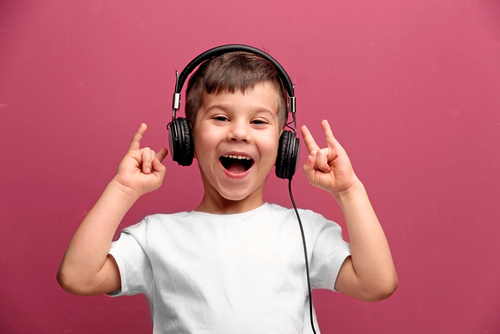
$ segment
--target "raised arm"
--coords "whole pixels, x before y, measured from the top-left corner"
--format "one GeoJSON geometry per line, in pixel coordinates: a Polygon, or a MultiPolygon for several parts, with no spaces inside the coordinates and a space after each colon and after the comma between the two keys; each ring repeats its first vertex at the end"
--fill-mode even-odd
{"type": "Polygon", "coordinates": [[[303,169],[310,183],[315,186],[329,192],[335,199],[343,211],[349,235],[351,248],[351,255],[344,263],[337,278],[335,289],[350,296],[367,301],[376,301],[389,297],[397,287],[397,277],[389,246],[382,228],[368,198],[365,188],[354,172],[350,161],[345,151],[335,138],[326,119],[322,124],[327,145],[326,149],[319,147],[306,126],[302,126],[302,134],[309,153],[303,169]]]}
{"type": "Polygon", "coordinates": [[[108,185],[99,199],[78,228],[73,237],[61,262],[57,275],[58,283],[68,292],[79,295],[93,295],[113,292],[121,287],[119,271],[114,259],[108,254],[113,237],[119,224],[126,213],[140,196],[161,186],[166,170],[161,162],[167,154],[165,147],[157,153],[148,148],[140,149],[140,143],[147,128],[143,123],[134,136],[127,153],[118,168],[116,175],[108,185]]]}

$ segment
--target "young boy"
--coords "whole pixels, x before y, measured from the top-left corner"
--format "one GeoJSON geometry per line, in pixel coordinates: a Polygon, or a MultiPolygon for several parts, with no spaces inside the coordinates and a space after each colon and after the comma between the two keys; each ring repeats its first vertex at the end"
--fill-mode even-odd
{"type": "MultiPolygon", "coordinates": [[[[205,62],[191,77],[187,91],[186,115],[193,133],[195,157],[198,163],[204,187],[204,197],[195,211],[149,216],[138,224],[124,229],[116,242],[112,240],[120,221],[139,197],[160,187],[166,171],[162,161],[168,155],[165,147],[158,152],[139,146],[147,127],[143,123],[134,136],[127,153],[119,166],[116,174],[74,235],[59,268],[58,281],[66,291],[79,295],[111,294],[116,295],[146,294],[150,301],[153,318],[154,333],[310,333],[309,304],[302,243],[294,211],[263,202],[263,191],[266,180],[276,161],[280,135],[287,120],[286,93],[273,65],[260,56],[243,52],[230,52],[205,62]]],[[[355,174],[346,153],[334,137],[327,121],[322,121],[327,147],[320,148],[305,125],[301,130],[309,154],[302,168],[311,184],[328,192],[342,208],[350,237],[350,246],[342,238],[339,226],[310,211],[299,210],[306,237],[312,287],[335,290],[365,301],[376,301],[389,297],[397,286],[397,277],[387,241],[362,184],[355,174]]]]}

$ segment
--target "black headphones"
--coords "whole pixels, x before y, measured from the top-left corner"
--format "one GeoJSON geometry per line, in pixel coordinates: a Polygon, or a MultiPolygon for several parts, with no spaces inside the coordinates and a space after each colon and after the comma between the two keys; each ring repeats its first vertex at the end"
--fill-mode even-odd
{"type": "Polygon", "coordinates": [[[280,137],[275,170],[277,177],[285,179],[291,180],[297,168],[300,151],[300,141],[296,136],[296,122],[295,118],[296,104],[294,93],[294,86],[284,68],[272,57],[266,53],[256,48],[250,46],[235,44],[230,44],[213,48],[201,54],[191,61],[183,70],[180,75],[176,71],[176,83],[173,101],[173,111],[172,120],[167,126],[169,133],[169,144],[172,157],[179,165],[186,166],[191,165],[194,155],[194,144],[189,123],[186,118],[176,118],[176,111],[180,108],[181,92],[184,83],[190,73],[198,66],[207,60],[214,58],[226,53],[239,51],[256,54],[271,62],[275,67],[288,93],[289,98],[288,103],[288,112],[291,112],[294,125],[293,131],[284,130],[280,137]]]}

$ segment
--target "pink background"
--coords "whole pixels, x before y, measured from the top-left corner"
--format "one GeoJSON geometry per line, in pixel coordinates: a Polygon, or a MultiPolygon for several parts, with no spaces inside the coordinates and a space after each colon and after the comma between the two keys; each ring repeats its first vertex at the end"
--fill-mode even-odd
{"type": "MultiPolygon", "coordinates": [[[[0,1],[0,134],[2,149],[0,200],[0,333],[151,333],[151,324],[147,300],[142,296],[118,298],[73,296],[63,291],[55,281],[57,267],[71,236],[115,172],[133,133],[143,121],[150,126],[143,143],[156,149],[168,145],[165,126],[170,119],[175,70],[180,70],[195,56],[216,44],[241,43],[263,48],[275,56],[287,70],[296,86],[299,124],[307,124],[320,137],[320,119],[329,118],[335,134],[349,154],[358,175],[365,184],[388,237],[399,275],[399,287],[392,297],[379,303],[367,303],[328,291],[318,291],[313,295],[323,333],[500,333],[500,232],[498,196],[500,181],[500,2],[493,0],[266,1],[127,1],[79,0],[0,1]]],[[[167,158],[168,175],[161,190],[143,197],[124,219],[122,228],[136,222],[148,213],[192,210],[201,200],[202,190],[196,165],[183,169],[167,158]]],[[[345,226],[339,208],[325,193],[310,187],[301,171],[293,180],[297,206],[315,210],[345,226]]],[[[265,200],[289,206],[287,183],[270,176],[265,200]]]]}

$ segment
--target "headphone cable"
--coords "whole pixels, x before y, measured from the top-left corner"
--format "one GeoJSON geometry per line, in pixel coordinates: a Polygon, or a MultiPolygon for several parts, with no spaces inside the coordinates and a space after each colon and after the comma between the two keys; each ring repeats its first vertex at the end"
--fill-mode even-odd
{"type": "Polygon", "coordinates": [[[316,334],[313,319],[313,311],[312,292],[310,280],[309,267],[309,263],[308,259],[306,242],[305,235],[301,220],[296,206],[293,198],[291,184],[291,177],[289,180],[289,190],[290,198],[294,208],[297,217],[301,232],[302,237],[304,254],[305,258],[305,265],[307,278],[307,282],[309,295],[308,294],[309,300],[309,307],[311,327],[314,334],[316,334]]]}

